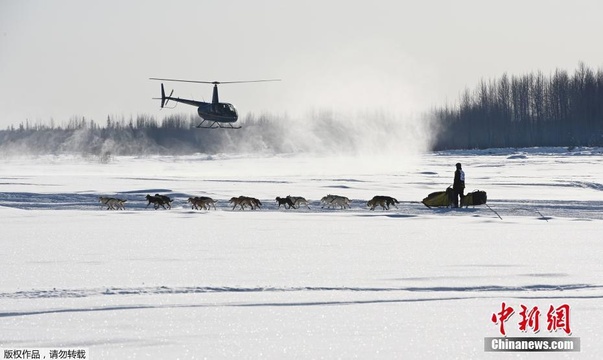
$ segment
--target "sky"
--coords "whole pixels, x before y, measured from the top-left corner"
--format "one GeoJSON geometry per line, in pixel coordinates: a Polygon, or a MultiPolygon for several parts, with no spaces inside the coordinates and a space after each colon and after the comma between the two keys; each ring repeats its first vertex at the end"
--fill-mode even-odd
{"type": "MultiPolygon", "coordinates": [[[[280,82],[220,86],[220,100],[235,104],[241,117],[251,114],[281,114],[301,119],[314,111],[325,109],[345,113],[376,110],[405,115],[416,115],[442,105],[455,103],[464,89],[473,87],[482,79],[495,79],[503,74],[518,75],[539,71],[549,74],[558,68],[573,72],[580,62],[594,69],[603,68],[603,49],[601,45],[603,2],[598,0],[554,1],[511,0],[494,2],[481,0],[381,1],[316,1],[240,0],[212,1],[196,0],[154,1],[0,0],[0,129],[26,121],[33,123],[65,122],[74,117],[83,117],[103,123],[108,116],[127,118],[141,114],[161,117],[175,113],[196,114],[195,108],[179,103],[176,109],[160,109],[159,102],[151,99],[160,95],[160,84],[149,77],[229,81],[279,78],[280,82]]],[[[168,90],[174,89],[174,96],[211,101],[211,85],[165,83],[168,90]]]]}

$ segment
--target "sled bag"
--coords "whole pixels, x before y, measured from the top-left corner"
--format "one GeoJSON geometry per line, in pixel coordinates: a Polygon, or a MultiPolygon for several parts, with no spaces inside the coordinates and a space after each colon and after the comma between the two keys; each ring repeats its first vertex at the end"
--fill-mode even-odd
{"type": "Polygon", "coordinates": [[[452,190],[453,189],[449,188],[445,191],[441,191],[432,193],[422,200],[422,203],[429,208],[434,207],[447,207],[451,205],[451,200],[452,190]]]}
{"type": "Polygon", "coordinates": [[[486,204],[487,200],[487,195],[485,191],[481,191],[477,190],[470,193],[466,194],[464,198],[462,198],[461,202],[461,206],[466,206],[473,205],[471,206],[486,204]]]}

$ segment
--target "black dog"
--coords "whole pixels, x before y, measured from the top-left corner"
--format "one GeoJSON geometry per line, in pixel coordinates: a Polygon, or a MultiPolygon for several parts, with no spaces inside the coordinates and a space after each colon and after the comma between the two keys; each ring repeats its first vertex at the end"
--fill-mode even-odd
{"type": "Polygon", "coordinates": [[[278,209],[282,205],[287,209],[291,208],[295,208],[294,204],[291,198],[289,197],[283,198],[279,197],[275,197],[277,198],[275,199],[278,205],[278,209]]]}
{"type": "Polygon", "coordinates": [[[164,207],[162,208],[166,209],[165,204],[167,203],[161,197],[153,196],[147,194],[146,197],[148,203],[146,207],[148,208],[149,205],[153,204],[156,211],[159,207],[159,206],[164,207]]]}

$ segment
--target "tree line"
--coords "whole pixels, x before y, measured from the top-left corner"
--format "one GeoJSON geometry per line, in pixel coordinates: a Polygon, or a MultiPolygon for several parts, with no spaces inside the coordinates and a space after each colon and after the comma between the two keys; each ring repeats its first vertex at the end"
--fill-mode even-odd
{"type": "Polygon", "coordinates": [[[452,149],[495,148],[548,146],[603,146],[603,69],[594,70],[581,63],[572,75],[563,70],[557,70],[547,77],[541,71],[521,76],[509,76],[505,74],[499,79],[486,81],[482,80],[473,91],[466,89],[460,97],[458,104],[434,109],[435,124],[437,124],[433,146],[433,150],[452,149]]]}
{"type": "MultiPolygon", "coordinates": [[[[97,156],[102,159],[108,159],[114,155],[187,155],[197,153],[213,154],[222,153],[287,153],[306,152],[310,153],[351,154],[378,148],[361,128],[366,126],[363,116],[355,120],[328,111],[312,113],[305,121],[293,121],[286,115],[260,114],[249,114],[239,121],[243,128],[239,130],[196,129],[201,120],[198,116],[178,114],[167,116],[159,121],[150,115],[139,115],[131,119],[107,117],[106,121],[101,123],[81,117],[74,117],[62,124],[57,124],[52,121],[48,124],[24,122],[0,131],[0,155],[23,155],[70,154],[86,156],[97,156]]],[[[396,121],[385,116],[373,119],[369,122],[374,129],[391,129],[396,121]]],[[[395,137],[377,138],[379,149],[399,140],[395,137]]],[[[404,128],[400,132],[409,133],[404,128]]]]}
{"type": "Polygon", "coordinates": [[[73,117],[65,123],[57,125],[52,120],[50,124],[23,122],[16,126],[10,126],[5,130],[0,130],[0,152],[5,155],[24,154],[40,155],[51,154],[73,154],[106,158],[110,155],[182,155],[197,153],[215,153],[240,150],[247,151],[259,151],[266,148],[265,142],[270,142],[275,151],[284,150],[279,148],[279,143],[270,138],[278,126],[271,121],[266,120],[266,116],[247,116],[243,121],[246,125],[246,132],[230,130],[199,130],[195,127],[201,120],[192,115],[175,114],[166,117],[159,121],[150,115],[141,115],[128,119],[107,117],[106,122],[101,123],[81,117],[73,117]]]}

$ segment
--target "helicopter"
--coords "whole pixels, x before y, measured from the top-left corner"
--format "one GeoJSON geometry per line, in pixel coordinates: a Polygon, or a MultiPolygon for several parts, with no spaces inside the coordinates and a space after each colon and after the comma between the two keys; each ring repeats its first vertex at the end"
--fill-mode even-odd
{"type": "Polygon", "coordinates": [[[161,109],[171,100],[193,106],[197,107],[197,113],[203,119],[196,128],[211,129],[239,129],[242,127],[233,125],[238,119],[238,114],[236,109],[232,104],[220,102],[218,95],[218,85],[223,84],[247,83],[280,81],[280,79],[252,80],[244,81],[203,81],[175,79],[157,78],[148,78],[151,80],[155,80],[171,82],[199,83],[204,84],[213,84],[213,94],[211,103],[175,97],[172,97],[174,90],[171,91],[169,96],[166,96],[163,83],[161,83],[161,98],[153,98],[161,101],[161,109]]]}

